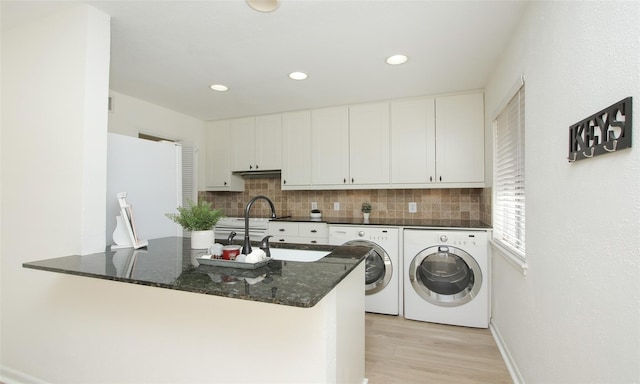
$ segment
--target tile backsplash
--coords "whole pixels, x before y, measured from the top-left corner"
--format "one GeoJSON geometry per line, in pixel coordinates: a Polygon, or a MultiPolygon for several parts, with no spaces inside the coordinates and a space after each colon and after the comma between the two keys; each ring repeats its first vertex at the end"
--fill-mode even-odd
{"type": "MultiPolygon", "coordinates": [[[[282,191],[279,177],[245,178],[245,192],[199,192],[199,198],[212,202],[214,207],[222,209],[227,217],[243,217],[246,203],[255,195],[265,195],[274,202],[278,216],[288,215],[302,217],[308,216],[311,209],[311,203],[316,202],[324,217],[344,218],[361,216],[361,203],[368,200],[372,205],[371,218],[451,219],[476,220],[491,224],[491,188],[459,189],[388,189],[342,190],[282,191]],[[408,207],[410,202],[416,202],[417,213],[409,213],[408,207]],[[339,203],[339,210],[334,210],[334,203],[339,203]]],[[[252,208],[251,217],[268,217],[270,212],[268,204],[259,199],[252,208]]]]}

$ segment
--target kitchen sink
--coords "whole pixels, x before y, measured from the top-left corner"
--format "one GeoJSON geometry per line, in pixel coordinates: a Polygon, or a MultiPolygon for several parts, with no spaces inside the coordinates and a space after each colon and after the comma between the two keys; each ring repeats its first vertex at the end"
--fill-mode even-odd
{"type": "Polygon", "coordinates": [[[270,249],[271,257],[275,260],[289,261],[306,262],[313,262],[319,260],[332,252],[329,251],[302,250],[298,249],[271,248],[270,249]]]}

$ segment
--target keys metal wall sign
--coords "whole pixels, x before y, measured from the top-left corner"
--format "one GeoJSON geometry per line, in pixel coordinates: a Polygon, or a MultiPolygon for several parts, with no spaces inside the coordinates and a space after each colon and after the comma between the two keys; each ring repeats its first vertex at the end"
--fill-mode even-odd
{"type": "Polygon", "coordinates": [[[632,97],[628,97],[612,105],[569,127],[569,154],[568,159],[570,162],[585,159],[626,148],[630,148],[632,141],[632,97]]]}

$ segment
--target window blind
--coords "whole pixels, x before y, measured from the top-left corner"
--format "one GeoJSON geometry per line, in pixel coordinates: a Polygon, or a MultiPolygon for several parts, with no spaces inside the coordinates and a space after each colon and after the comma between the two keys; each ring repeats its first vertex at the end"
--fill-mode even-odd
{"type": "Polygon", "coordinates": [[[514,252],[518,256],[524,260],[525,256],[525,195],[524,136],[525,97],[524,88],[522,86],[494,121],[495,133],[494,184],[495,197],[494,208],[494,240],[499,242],[504,247],[514,252]]]}
{"type": "Polygon", "coordinates": [[[186,144],[182,144],[182,206],[184,207],[188,206],[189,201],[197,202],[196,166],[197,157],[194,145],[186,144]]]}

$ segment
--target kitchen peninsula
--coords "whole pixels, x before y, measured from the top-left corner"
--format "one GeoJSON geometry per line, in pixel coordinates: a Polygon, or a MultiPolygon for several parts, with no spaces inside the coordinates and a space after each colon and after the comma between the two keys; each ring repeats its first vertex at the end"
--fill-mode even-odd
{"type": "MultiPolygon", "coordinates": [[[[125,375],[128,381],[215,382],[284,382],[361,383],[364,379],[364,293],[362,289],[364,277],[364,259],[371,249],[364,247],[314,247],[332,252],[316,262],[303,262],[272,260],[266,266],[255,269],[242,269],[200,265],[196,258],[205,254],[206,250],[191,250],[188,238],[170,237],[150,241],[147,250],[124,249],[82,256],[77,255],[24,263],[22,267],[105,280],[104,284],[119,284],[113,295],[128,290],[151,289],[157,299],[162,292],[162,302],[143,303],[148,319],[146,333],[152,332],[157,340],[151,353],[165,356],[172,355],[175,364],[182,367],[178,376],[168,376],[161,366],[140,367],[135,376],[125,375]],[[169,331],[180,335],[180,345],[172,345],[161,342],[169,331]],[[178,313],[167,316],[173,307],[178,313]],[[184,327],[185,318],[190,326],[184,327]]],[[[114,319],[125,329],[140,326],[125,314],[114,319]]]]}

